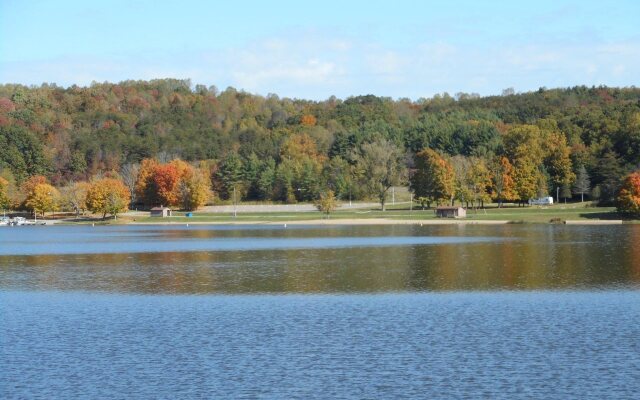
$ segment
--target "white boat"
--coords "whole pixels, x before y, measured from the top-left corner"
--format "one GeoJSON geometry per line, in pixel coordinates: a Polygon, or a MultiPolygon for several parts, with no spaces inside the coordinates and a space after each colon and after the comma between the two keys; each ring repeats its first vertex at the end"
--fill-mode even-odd
{"type": "Polygon", "coordinates": [[[11,220],[11,224],[15,226],[25,225],[29,223],[28,222],[24,217],[15,217],[11,220]]]}

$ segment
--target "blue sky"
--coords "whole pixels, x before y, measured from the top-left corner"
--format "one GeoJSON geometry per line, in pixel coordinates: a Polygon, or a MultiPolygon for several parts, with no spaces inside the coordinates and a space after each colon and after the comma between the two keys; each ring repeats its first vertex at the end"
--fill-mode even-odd
{"type": "Polygon", "coordinates": [[[94,81],[118,81],[130,79],[189,78],[194,82],[225,88],[229,86],[261,94],[275,93],[281,96],[316,99],[364,94],[412,98],[429,97],[437,93],[476,92],[483,95],[498,94],[505,88],[512,87],[518,92],[540,88],[582,85],[637,86],[640,82],[640,1],[455,1],[340,1],[304,2],[300,1],[96,0],[0,0],[0,83],[38,84],[49,81],[66,86],[73,84],[87,85],[94,81]]]}

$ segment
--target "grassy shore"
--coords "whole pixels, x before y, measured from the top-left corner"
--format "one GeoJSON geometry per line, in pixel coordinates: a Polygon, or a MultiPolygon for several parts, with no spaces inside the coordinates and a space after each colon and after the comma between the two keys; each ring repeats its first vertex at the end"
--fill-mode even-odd
{"type": "MultiPolygon", "coordinates": [[[[252,212],[238,213],[236,217],[229,213],[194,212],[192,217],[186,217],[184,212],[174,212],[174,216],[167,218],[152,218],[146,213],[130,213],[120,216],[117,221],[110,221],[110,223],[159,224],[253,224],[316,223],[348,224],[403,223],[419,223],[428,224],[451,223],[560,223],[567,221],[580,221],[584,223],[623,220],[624,216],[618,214],[613,207],[587,207],[584,203],[563,205],[522,207],[511,206],[502,208],[492,205],[484,209],[467,210],[467,217],[462,219],[442,219],[436,218],[433,210],[409,209],[406,204],[399,206],[391,206],[384,212],[378,209],[340,210],[331,213],[329,221],[322,213],[313,211],[295,212],[252,212]]],[[[636,220],[624,220],[631,223],[640,221],[636,220]]]]}

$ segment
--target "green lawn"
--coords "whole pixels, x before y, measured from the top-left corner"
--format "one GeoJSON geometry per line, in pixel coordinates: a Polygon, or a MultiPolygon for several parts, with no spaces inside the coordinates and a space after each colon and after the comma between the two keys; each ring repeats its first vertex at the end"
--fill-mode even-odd
{"type": "MultiPolygon", "coordinates": [[[[518,207],[512,206],[501,208],[491,205],[484,209],[473,210],[467,209],[467,220],[506,220],[516,222],[539,223],[546,223],[556,220],[623,219],[612,207],[587,207],[583,204],[561,204],[548,207],[518,207]]],[[[259,223],[297,221],[321,219],[325,216],[319,212],[267,212],[239,213],[235,218],[229,213],[214,213],[194,212],[191,218],[184,217],[184,212],[175,212],[173,217],[163,219],[159,218],[124,216],[120,218],[120,222],[157,223],[186,223],[205,222],[218,223],[251,222],[259,223]]],[[[388,210],[383,212],[378,209],[338,211],[331,214],[331,219],[373,219],[378,218],[412,220],[423,220],[436,219],[433,210],[423,210],[416,208],[409,210],[407,204],[390,206],[388,210]]]]}

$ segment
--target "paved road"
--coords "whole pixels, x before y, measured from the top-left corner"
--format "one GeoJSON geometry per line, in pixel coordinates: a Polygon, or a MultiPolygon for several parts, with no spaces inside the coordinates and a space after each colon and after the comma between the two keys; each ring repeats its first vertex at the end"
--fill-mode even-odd
{"type": "MultiPolygon", "coordinates": [[[[287,204],[283,205],[237,205],[237,213],[258,212],[302,212],[317,211],[316,207],[311,204],[287,204]]],[[[361,202],[357,203],[352,203],[351,207],[348,203],[342,203],[338,209],[341,210],[379,208],[379,203],[374,203],[370,202],[364,203],[361,202]]],[[[234,207],[230,205],[225,205],[223,206],[207,206],[197,210],[200,212],[223,213],[233,213],[234,207]]],[[[396,204],[400,204],[397,201],[396,204]]]]}

